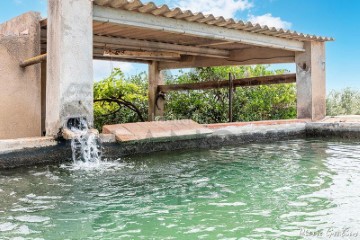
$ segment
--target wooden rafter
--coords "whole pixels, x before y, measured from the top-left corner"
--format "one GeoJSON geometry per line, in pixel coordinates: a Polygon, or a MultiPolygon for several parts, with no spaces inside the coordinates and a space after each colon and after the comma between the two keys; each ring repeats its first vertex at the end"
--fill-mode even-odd
{"type": "Polygon", "coordinates": [[[195,67],[225,66],[238,65],[266,64],[283,63],[293,63],[295,60],[295,52],[288,51],[284,50],[265,48],[250,48],[235,50],[230,51],[230,56],[226,59],[218,59],[210,58],[199,56],[189,56],[183,57],[181,61],[176,63],[168,63],[164,62],[159,64],[159,68],[162,70],[169,69],[190,68],[195,67]]]}
{"type": "Polygon", "coordinates": [[[107,50],[103,51],[103,57],[109,57],[123,59],[134,59],[147,60],[160,61],[167,62],[167,61],[171,62],[175,62],[180,61],[181,56],[177,53],[167,52],[159,52],[139,51],[133,51],[125,50],[121,51],[111,50],[107,50]]]}
{"type": "Polygon", "coordinates": [[[217,58],[229,58],[230,52],[226,50],[215,49],[202,47],[188,46],[176,44],[157,42],[148,41],[144,40],[130,39],[118,37],[115,38],[111,37],[98,36],[94,36],[94,45],[102,44],[107,46],[110,45],[115,48],[125,48],[123,49],[130,48],[139,50],[158,51],[166,51],[177,52],[181,54],[187,55],[200,56],[205,56],[217,58]]]}
{"type": "Polygon", "coordinates": [[[177,53],[169,52],[160,52],[140,51],[134,51],[124,50],[120,51],[112,50],[105,50],[104,52],[104,56],[112,56],[128,58],[161,58],[175,60],[180,60],[181,55],[177,53]]]}

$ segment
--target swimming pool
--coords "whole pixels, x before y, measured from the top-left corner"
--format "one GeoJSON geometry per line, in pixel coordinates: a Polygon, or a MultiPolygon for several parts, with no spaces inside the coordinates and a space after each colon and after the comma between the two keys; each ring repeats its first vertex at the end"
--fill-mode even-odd
{"type": "Polygon", "coordinates": [[[178,151],[171,153],[157,153],[108,161],[93,169],[70,164],[38,166],[9,170],[0,170],[0,239],[11,239],[18,236],[27,239],[239,239],[302,239],[313,234],[343,238],[337,235],[344,234],[355,239],[360,238],[360,152],[360,142],[341,141],[308,140],[292,140],[269,143],[245,144],[235,147],[224,147],[210,150],[192,151],[178,151]]]}

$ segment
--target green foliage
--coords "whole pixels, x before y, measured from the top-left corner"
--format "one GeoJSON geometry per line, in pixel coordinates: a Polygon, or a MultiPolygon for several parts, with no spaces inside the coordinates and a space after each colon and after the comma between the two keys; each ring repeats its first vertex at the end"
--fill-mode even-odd
{"type": "Polygon", "coordinates": [[[147,76],[143,73],[133,76],[126,80],[120,69],[115,69],[108,78],[107,78],[94,84],[94,108],[95,126],[97,129],[101,129],[103,125],[130,122],[142,121],[147,118],[147,76]]]}
{"type": "Polygon", "coordinates": [[[327,115],[329,116],[346,115],[360,115],[360,91],[354,90],[350,88],[346,88],[340,91],[331,91],[327,98],[327,115]]]}
{"type": "MultiPolygon", "coordinates": [[[[107,78],[99,82],[95,83],[94,91],[95,105],[95,127],[99,129],[106,124],[113,124],[140,121],[147,118],[147,96],[148,82],[146,74],[143,73],[126,79],[120,69],[115,69],[113,73],[107,78]]],[[[237,88],[234,93],[233,112],[233,121],[249,121],[279,119],[287,119],[296,117],[296,90],[294,84],[281,84],[277,85],[273,85],[237,88]]],[[[193,91],[171,92],[166,95],[165,119],[169,120],[174,119],[192,119],[200,123],[216,123],[228,121],[228,89],[217,89],[215,90],[199,90],[193,91]]],[[[259,65],[254,67],[244,66],[198,68],[192,70],[188,72],[181,72],[176,76],[171,75],[170,72],[165,72],[165,82],[168,84],[175,84],[208,81],[224,80],[229,78],[229,73],[235,74],[235,78],[240,78],[271,75],[286,73],[282,70],[270,71],[267,66],[259,65]]]]}
{"type": "MultiPolygon", "coordinates": [[[[280,84],[278,85],[272,85],[252,87],[236,88],[234,93],[233,112],[233,121],[249,121],[296,118],[296,90],[294,84],[280,84]]],[[[228,89],[217,89],[215,90],[209,90],[178,92],[167,93],[165,118],[169,119],[190,118],[200,123],[215,123],[228,121],[228,89]]],[[[254,67],[235,66],[227,67],[198,68],[186,73],[182,73],[178,76],[167,79],[167,83],[185,83],[206,81],[213,80],[223,80],[229,78],[229,73],[233,73],[236,78],[240,78],[271,75],[285,73],[284,70],[271,71],[265,66],[259,65],[254,67]]]]}

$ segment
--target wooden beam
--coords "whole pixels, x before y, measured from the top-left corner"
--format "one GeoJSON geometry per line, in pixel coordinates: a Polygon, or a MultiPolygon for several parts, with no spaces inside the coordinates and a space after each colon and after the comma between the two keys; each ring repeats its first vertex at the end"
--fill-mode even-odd
{"type": "Polygon", "coordinates": [[[47,27],[48,23],[47,19],[46,18],[41,20],[40,21],[40,26],[43,27],[47,27]]]}
{"type": "Polygon", "coordinates": [[[148,64],[152,61],[172,62],[173,63],[179,61],[176,59],[157,58],[155,57],[144,57],[124,56],[119,56],[107,54],[108,55],[104,54],[108,49],[106,50],[105,48],[105,50],[101,48],[94,48],[93,53],[94,59],[105,60],[107,59],[110,60],[125,62],[129,62],[144,63],[148,64]]]}
{"type": "Polygon", "coordinates": [[[118,38],[110,37],[98,36],[94,36],[94,44],[109,44],[118,45],[119,48],[126,47],[132,47],[133,49],[155,51],[168,51],[177,52],[181,54],[199,56],[209,56],[217,58],[229,58],[230,52],[226,50],[215,49],[209,48],[189,46],[167,43],[147,41],[145,40],[130,39],[117,37],[118,38]]]}
{"type": "Polygon", "coordinates": [[[94,54],[93,59],[96,60],[112,61],[121,62],[128,62],[144,64],[149,64],[152,62],[149,60],[131,59],[120,58],[116,58],[100,55],[98,55],[94,54]]]}
{"type": "Polygon", "coordinates": [[[293,63],[295,60],[295,52],[294,52],[283,50],[268,48],[255,47],[253,48],[247,48],[235,50],[232,50],[230,53],[229,61],[246,62],[250,60],[248,59],[257,60],[255,59],[263,60],[267,60],[271,61],[273,59],[277,60],[275,59],[290,57],[288,58],[293,58],[293,63]]]}
{"type": "Polygon", "coordinates": [[[202,47],[215,46],[229,44],[234,43],[235,42],[224,41],[220,41],[222,42],[208,43],[196,45],[199,47],[202,47]]]}
{"type": "Polygon", "coordinates": [[[108,22],[121,25],[137,27],[178,34],[192,36],[201,37],[211,39],[217,39],[225,41],[230,41],[252,45],[266,47],[289,50],[292,51],[304,51],[304,43],[300,41],[270,36],[239,30],[226,28],[217,26],[194,22],[188,22],[183,20],[168,18],[157,16],[118,9],[109,8],[95,5],[93,11],[93,20],[100,22],[108,22]]]}
{"type": "Polygon", "coordinates": [[[44,62],[47,58],[47,54],[41,54],[43,55],[36,56],[29,59],[25,60],[20,63],[20,67],[25,68],[32,65],[44,62]]]}
{"type": "Polygon", "coordinates": [[[284,50],[265,48],[253,47],[255,48],[250,48],[235,50],[231,51],[229,59],[218,59],[202,57],[191,57],[193,56],[183,57],[179,63],[160,63],[159,67],[161,70],[168,69],[186,68],[199,67],[222,66],[241,65],[266,64],[283,63],[293,63],[295,60],[295,52],[288,51],[284,50]]]}
{"type": "Polygon", "coordinates": [[[161,73],[161,72],[158,67],[158,63],[157,61],[153,61],[149,66],[149,82],[148,103],[148,120],[151,121],[155,121],[157,116],[158,117],[162,117],[164,112],[164,98],[162,98],[160,94],[159,96],[158,86],[162,84],[163,84],[163,79],[161,73]]]}
{"type": "Polygon", "coordinates": [[[228,58],[230,54],[230,52],[226,50],[225,50],[227,53],[227,57],[223,56],[210,54],[203,53],[185,52],[187,51],[172,50],[170,49],[168,50],[160,48],[144,47],[145,46],[140,47],[124,45],[114,44],[104,43],[94,42],[94,45],[93,43],[94,48],[108,49],[119,50],[126,50],[143,51],[162,52],[172,52],[184,55],[197,56],[209,57],[218,58],[228,58]]]}
{"type": "Polygon", "coordinates": [[[114,50],[105,50],[104,52],[104,56],[120,57],[127,58],[135,58],[139,59],[148,58],[153,58],[175,60],[180,60],[180,54],[171,52],[159,52],[139,51],[134,51],[124,50],[120,51],[114,50]]]}
{"type": "MultiPolygon", "coordinates": [[[[296,82],[296,74],[282,74],[284,75],[279,75],[267,76],[257,77],[238,79],[233,79],[233,87],[244,87],[249,86],[268,85],[275,84],[292,83],[296,82]]],[[[192,83],[182,84],[158,85],[158,91],[164,92],[164,93],[172,91],[196,90],[202,90],[222,88],[229,88],[229,83],[228,79],[223,81],[212,81],[192,83]]]]}

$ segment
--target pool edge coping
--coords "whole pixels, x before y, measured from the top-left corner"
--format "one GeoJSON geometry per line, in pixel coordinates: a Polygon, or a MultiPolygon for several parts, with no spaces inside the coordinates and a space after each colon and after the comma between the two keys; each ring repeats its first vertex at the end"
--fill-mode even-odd
{"type": "MultiPolygon", "coordinates": [[[[204,149],[229,145],[234,145],[255,142],[265,142],[270,140],[275,141],[298,138],[311,137],[338,137],[348,139],[360,139],[360,123],[338,123],[309,122],[303,123],[253,126],[245,132],[243,127],[229,126],[234,130],[238,129],[238,132],[231,132],[228,127],[216,129],[214,133],[208,134],[186,136],[168,137],[160,139],[148,139],[140,141],[124,142],[104,141],[104,147],[105,157],[122,157],[157,152],[182,150],[191,149],[204,149]],[[227,133],[223,134],[220,132],[228,129],[227,133]]],[[[5,140],[0,140],[0,149],[6,142],[9,148],[0,150],[0,169],[13,168],[41,164],[48,164],[71,160],[71,150],[69,141],[56,141],[54,138],[44,137],[42,138],[29,138],[5,140]]]]}

